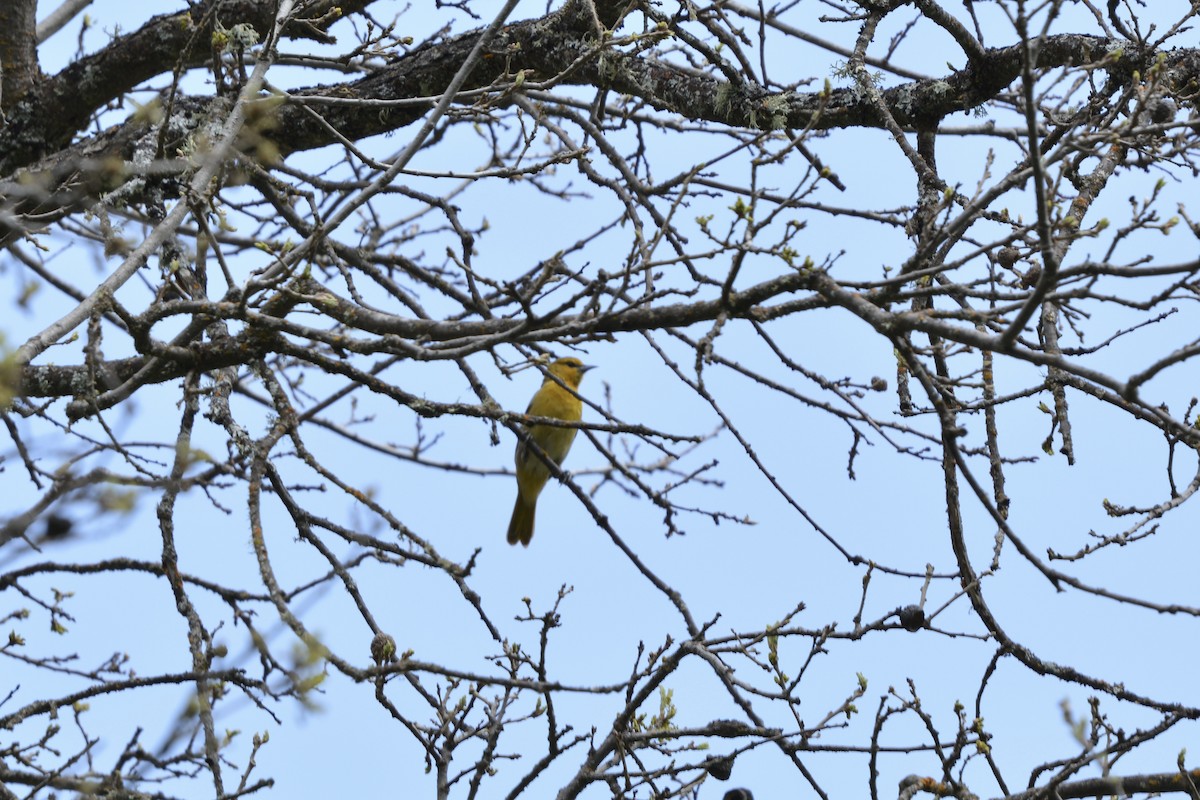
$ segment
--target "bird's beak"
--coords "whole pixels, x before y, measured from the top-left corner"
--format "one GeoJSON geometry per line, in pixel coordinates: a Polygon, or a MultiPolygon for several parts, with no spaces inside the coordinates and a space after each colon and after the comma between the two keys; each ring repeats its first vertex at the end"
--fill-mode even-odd
{"type": "Polygon", "coordinates": [[[583,373],[595,368],[595,365],[581,365],[580,372],[583,373]]]}

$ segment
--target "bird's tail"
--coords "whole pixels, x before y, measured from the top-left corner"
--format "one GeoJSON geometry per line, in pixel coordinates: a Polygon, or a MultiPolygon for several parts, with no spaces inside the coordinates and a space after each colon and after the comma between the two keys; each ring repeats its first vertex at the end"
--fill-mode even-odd
{"type": "Polygon", "coordinates": [[[532,539],[536,506],[536,501],[529,502],[518,492],[507,534],[508,543],[514,545],[518,543],[528,546],[532,539]]]}

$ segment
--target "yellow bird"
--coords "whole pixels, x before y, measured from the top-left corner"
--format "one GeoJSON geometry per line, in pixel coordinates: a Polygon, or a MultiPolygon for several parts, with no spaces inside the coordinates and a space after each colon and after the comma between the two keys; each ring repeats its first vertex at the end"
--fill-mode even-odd
{"type": "MultiPolygon", "coordinates": [[[[575,422],[582,418],[582,401],[576,393],[584,374],[592,366],[583,364],[578,358],[567,357],[556,360],[547,369],[548,374],[526,410],[526,414],[575,422]]],[[[507,534],[507,543],[528,545],[532,539],[537,499],[551,474],[549,468],[541,456],[523,438],[518,444],[515,455],[518,492],[507,534]]],[[[536,443],[543,453],[557,465],[561,466],[571,447],[577,433],[577,428],[534,425],[527,430],[528,439],[536,443]]]]}

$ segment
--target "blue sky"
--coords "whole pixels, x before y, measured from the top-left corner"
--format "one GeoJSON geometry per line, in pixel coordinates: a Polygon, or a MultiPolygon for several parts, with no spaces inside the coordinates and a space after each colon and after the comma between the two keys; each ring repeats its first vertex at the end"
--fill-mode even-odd
{"type": "MultiPolygon", "coordinates": [[[[670,604],[625,559],[568,490],[552,483],[542,497],[533,547],[510,548],[502,542],[514,491],[512,477],[429,470],[312,429],[306,443],[347,482],[368,492],[448,558],[461,562],[482,548],[470,583],[504,634],[536,653],[538,626],[514,621],[528,597],[536,614],[550,609],[561,587],[570,586],[550,648],[557,679],[580,686],[618,683],[630,673],[641,641],[650,649],[686,634],[670,604]]],[[[864,568],[848,564],[761,476],[727,430],[679,462],[687,470],[714,459],[721,488],[684,488],[678,502],[750,516],[756,525],[715,524],[701,514],[680,517],[686,536],[665,537],[661,511],[606,484],[592,497],[641,559],[682,594],[698,621],[722,615],[713,631],[760,630],[804,602],[794,624],[814,630],[835,622],[843,632],[860,605],[864,568]]],[[[830,415],[763,389],[715,364],[705,369],[706,384],[760,458],[801,506],[851,552],[901,570],[952,570],[939,463],[899,456],[876,434],[855,461],[856,481],[847,478],[848,429],[830,415]]],[[[1038,409],[1044,393],[1000,409],[1005,455],[1036,459],[1007,469],[1012,528],[1037,552],[1069,552],[1130,524],[1107,516],[1099,501],[1143,506],[1166,498],[1163,438],[1080,395],[1071,395],[1078,465],[1041,453],[1050,419],[1038,409]]],[[[1011,636],[1044,656],[1163,699],[1200,705],[1191,662],[1195,622],[1055,590],[1008,547],[1001,571],[988,581],[988,600],[1011,636]]],[[[276,779],[275,796],[433,794],[419,748],[362,687],[331,672],[311,711],[277,706],[283,726],[240,700],[217,723],[244,732],[228,758],[244,766],[251,734],[270,732],[256,772],[276,779]]],[[[951,734],[956,700],[972,708],[993,643],[891,630],[855,642],[833,641],[808,669],[801,688],[803,720],[812,725],[854,691],[860,673],[869,686],[847,728],[823,735],[820,745],[864,745],[879,697],[911,680],[943,733],[951,734]]],[[[186,630],[166,586],[140,577],[97,576],[85,582],[63,576],[36,586],[73,589],[71,637],[50,638],[36,613],[23,629],[34,653],[79,652],[84,665],[123,651],[140,675],[187,668],[186,630]]],[[[522,184],[484,181],[455,198],[467,226],[489,223],[473,264],[482,275],[507,279],[567,247],[618,210],[566,166],[556,178],[594,195],[562,205],[522,184]]],[[[370,564],[355,574],[367,604],[401,650],[466,671],[486,672],[497,647],[450,583],[431,570],[370,564]]],[[[984,696],[985,724],[1012,791],[1019,790],[1036,764],[1076,754],[1062,704],[1083,716],[1091,691],[1034,677],[1010,659],[1003,662],[984,696]]],[[[594,365],[583,392],[624,421],[685,435],[711,434],[719,424],[708,405],[673,377],[644,340],[627,335],[612,343],[588,343],[579,355],[594,365]]],[[[1104,552],[1069,568],[1083,581],[1152,600],[1195,605],[1196,512],[1185,505],[1149,541],[1104,552]]],[[[793,359],[831,379],[896,381],[892,346],[844,311],[825,311],[792,317],[767,328],[793,359]]],[[[236,484],[215,495],[228,514],[197,492],[180,498],[179,559],[186,570],[234,585],[259,585],[248,533],[244,485],[236,484]]],[[[912,201],[915,180],[886,131],[847,131],[810,143],[849,188],[843,194],[826,187],[817,199],[840,206],[897,207],[912,201]]],[[[842,251],[834,276],[876,277],[912,252],[904,233],[812,214],[796,245],[816,261],[842,251]]],[[[186,703],[187,692],[174,687],[95,702],[82,718],[89,734],[104,736],[93,757],[103,769],[140,725],[150,749],[186,703]]],[[[159,558],[161,545],[151,496],[128,516],[82,519],[73,549],[16,559],[159,558]]],[[[512,435],[491,446],[487,424],[468,418],[425,421],[422,433],[440,436],[429,457],[497,472],[511,464],[512,435]]],[[[314,594],[304,620],[328,647],[365,667],[370,633],[337,585],[314,594]]],[[[701,800],[744,785],[761,800],[812,793],[777,751],[764,747],[738,758],[730,783],[704,785],[701,800]]],[[[1194,338],[1195,312],[1186,306],[1160,326],[1120,343],[1089,362],[1120,376],[1194,338]]],[[[129,438],[169,443],[179,419],[178,386],[146,390],[107,421],[129,438]]],[[[355,429],[402,448],[416,440],[416,418],[382,398],[361,393],[329,410],[327,418],[367,420],[355,429]]],[[[681,727],[738,715],[710,673],[693,663],[669,680],[681,727]]],[[[717,353],[831,403],[828,393],[784,368],[744,324],[731,324],[716,341],[717,353]]],[[[278,506],[269,503],[266,538],[282,583],[295,586],[327,568],[304,546],[278,506]]],[[[383,374],[391,383],[445,402],[476,402],[458,371],[446,365],[405,363],[383,374]]],[[[866,756],[815,752],[804,760],[833,798],[865,795],[866,756]]],[[[676,135],[650,142],[659,179],[726,149],[716,137],[676,135]]],[[[533,719],[501,747],[525,758],[502,766],[484,797],[502,797],[544,749],[545,721],[533,719]]],[[[126,32],[163,6],[97,1],[86,12],[97,24],[82,39],[90,53],[118,24],[126,32]]],[[[990,141],[966,138],[939,151],[943,175],[968,187],[981,178],[990,141]]],[[[920,583],[874,573],[862,614],[868,622],[919,599],[920,583]]],[[[539,381],[531,370],[507,381],[482,353],[470,362],[505,408],[521,411],[539,381]]],[[[1120,774],[1170,771],[1194,729],[1181,729],[1117,765],[1120,774]]],[[[315,510],[363,532],[390,537],[360,506],[328,487],[305,495],[315,510]]],[[[1140,248],[1166,263],[1194,258],[1195,238],[1184,230],[1137,237],[1116,258],[1132,259],[1140,248]]],[[[618,695],[561,699],[560,720],[603,731],[622,701],[618,695]]],[[[946,39],[920,28],[898,53],[911,69],[944,73],[946,39]]],[[[418,159],[413,168],[477,167],[487,155],[464,133],[418,159]]],[[[831,75],[840,59],[810,47],[773,56],[772,75],[831,75]]],[[[1195,392],[1194,369],[1185,364],[1158,377],[1143,392],[1180,412],[1195,392]]],[[[886,796],[907,774],[939,775],[934,757],[918,754],[881,757],[880,788],[886,796]]],[[[1125,224],[1128,196],[1145,196],[1158,174],[1125,175],[1094,214],[1125,224]]],[[[9,343],[19,343],[67,307],[48,297],[2,324],[9,343]]],[[[64,277],[85,285],[112,267],[77,245],[54,258],[64,277]]],[[[80,686],[71,678],[52,682],[9,662],[3,668],[21,688],[9,705],[80,686]]],[[[418,41],[449,19],[460,32],[476,23],[421,2],[401,22],[418,41]]],[[[996,528],[977,502],[966,498],[967,538],[979,565],[987,561],[996,528]]],[[[217,599],[194,593],[206,620],[226,619],[227,663],[258,669],[217,599]]],[[[628,228],[617,227],[571,261],[573,267],[622,260],[628,249],[628,228]]],[[[10,460],[0,478],[3,516],[31,502],[22,468],[10,460]]],[[[580,435],[567,465],[588,491],[605,459],[580,435]]],[[[43,69],[52,73],[72,57],[79,20],[42,47],[43,69]]],[[[712,214],[715,230],[730,224],[732,196],[694,198],[683,219],[712,214]]],[[[1036,383],[1041,373],[1028,365],[998,360],[996,381],[1006,391],[1036,383]]],[[[977,633],[982,629],[961,597],[934,624],[942,631],[977,633]]],[[[553,795],[581,757],[577,753],[539,778],[526,796],[553,795]]],[[[897,421],[895,391],[865,393],[860,403],[879,419],[897,421]]],[[[890,746],[923,742],[926,736],[910,715],[885,729],[890,746]]],[[[779,645],[784,668],[794,676],[807,656],[809,641],[795,638],[779,645]]],[[[1114,724],[1131,731],[1152,716],[1105,699],[1114,724]]],[[[982,797],[1000,794],[981,760],[966,773],[968,786],[982,797]]],[[[365,143],[377,157],[402,150],[412,130],[365,143]]],[[[260,436],[267,419],[251,402],[237,399],[234,411],[260,436]]],[[[291,481],[313,487],[319,482],[292,457],[275,460],[291,481]]],[[[927,608],[938,608],[958,592],[957,581],[939,580],[930,587],[927,608]]],[[[779,272],[779,263],[750,260],[740,280],[747,285],[779,272]]],[[[851,45],[858,28],[813,21],[811,29],[851,45]]],[[[30,425],[24,432],[53,455],[60,434],[30,425]]],[[[1135,315],[1106,309],[1096,331],[1123,328],[1135,315]]],[[[198,432],[198,446],[225,453],[221,433],[208,425],[198,432]]],[[[738,678],[769,688],[769,676],[735,658],[738,678]]],[[[695,357],[665,335],[655,339],[688,370],[695,357]]],[[[313,75],[282,70],[270,74],[280,85],[310,85],[313,75]]],[[[140,309],[152,290],[131,282],[120,299],[140,309]]],[[[1195,454],[1179,452],[1175,478],[1182,486],[1195,468],[1195,454]]],[[[420,720],[428,714],[394,682],[394,700],[420,720]]],[[[265,615],[258,620],[286,652],[294,640],[265,615]]],[[[788,189],[797,166],[790,162],[763,175],[788,189]]],[[[18,266],[0,255],[6,292],[16,293],[18,266]]],[[[1012,42],[1011,32],[993,15],[988,45],[1012,42]]],[[[444,236],[411,245],[435,264],[444,236]]],[[[1104,242],[1074,247],[1069,263],[1103,253],[1104,242]]],[[[793,732],[796,722],[765,705],[769,723],[793,732]]],[[[1013,192],[1008,206],[1028,219],[1031,197],[1013,192]]],[[[1016,149],[997,147],[995,172],[1009,168],[1016,149]]],[[[721,165],[733,181],[745,180],[743,159],[721,165]]],[[[60,364],[78,361],[78,345],[52,351],[60,364]]],[[[163,790],[208,797],[210,783],[163,790]]],[[[1171,182],[1167,196],[1186,200],[1192,184],[1171,182]]],[[[979,443],[983,419],[968,416],[963,423],[979,443]]],[[[444,192],[446,181],[413,179],[411,185],[444,192]]],[[[25,601],[0,593],[0,616],[25,601]]],[[[402,4],[378,3],[376,17],[388,20],[402,4]]],[[[524,3],[513,19],[536,15],[545,4],[524,3]]],[[[317,396],[341,384],[305,386],[317,396]]],[[[975,475],[986,478],[986,463],[973,459],[975,475]]],[[[947,126],[980,122],[959,114],[947,126]]],[[[910,423],[935,432],[929,418],[910,423]]],[[[93,422],[76,428],[102,436],[93,422]]],[[[306,153],[307,165],[330,156],[306,153]]],[[[608,796],[595,785],[584,796],[608,796]]]]}

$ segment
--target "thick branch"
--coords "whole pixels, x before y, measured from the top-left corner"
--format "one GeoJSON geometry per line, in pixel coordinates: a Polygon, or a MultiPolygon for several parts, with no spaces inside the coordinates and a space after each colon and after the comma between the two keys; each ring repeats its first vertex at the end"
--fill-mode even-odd
{"type": "MultiPolygon", "coordinates": [[[[93,113],[152,77],[205,64],[212,56],[211,39],[216,20],[226,27],[246,22],[263,36],[274,24],[275,4],[252,0],[206,0],[186,12],[157,15],[132,33],[119,36],[97,53],[78,59],[55,76],[41,81],[9,116],[9,126],[0,131],[0,174],[6,175],[46,153],[60,148],[86,126],[93,113]]],[[[32,55],[36,42],[32,0],[0,4],[0,53],[6,37],[25,37],[32,55]],[[12,19],[25,5],[29,7],[28,33],[16,26],[21,20],[12,19]]],[[[370,4],[370,0],[339,2],[324,0],[305,12],[317,19],[335,5],[344,13],[353,13],[370,4]]],[[[312,25],[291,25],[283,35],[330,39],[312,25]]],[[[6,56],[4,75],[4,105],[9,106],[9,67],[6,56]]],[[[33,81],[28,68],[19,74],[27,85],[33,81]]],[[[32,61],[32,71],[36,74],[36,61],[32,61]]]]}
{"type": "Polygon", "coordinates": [[[36,0],[8,0],[0,5],[0,65],[2,72],[0,108],[8,109],[33,86],[39,74],[36,49],[36,0]]]}

